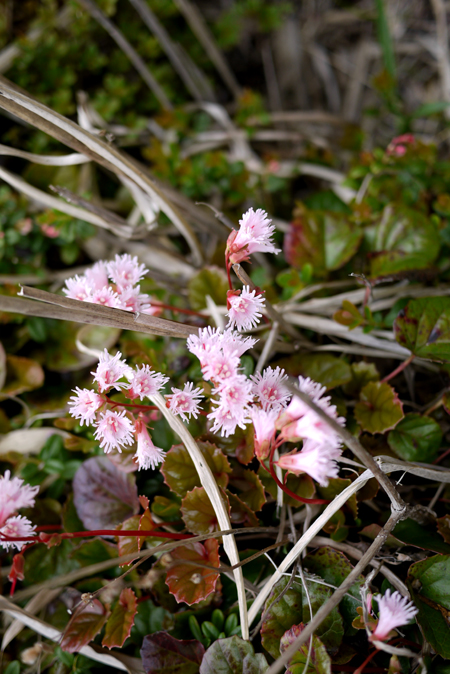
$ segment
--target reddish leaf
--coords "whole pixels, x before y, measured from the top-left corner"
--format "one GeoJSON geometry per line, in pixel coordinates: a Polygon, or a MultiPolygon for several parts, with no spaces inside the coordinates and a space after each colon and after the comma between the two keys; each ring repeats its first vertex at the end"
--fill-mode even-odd
{"type": "Polygon", "coordinates": [[[144,637],[143,644],[141,651],[142,662],[146,674],[181,674],[198,674],[201,661],[202,661],[205,650],[202,644],[196,640],[180,640],[176,639],[165,632],[158,632],[144,637]]]}
{"type": "Polygon", "coordinates": [[[244,524],[244,526],[259,526],[259,521],[254,512],[236,495],[227,490],[226,494],[229,500],[230,506],[230,519],[232,524],[244,524]]]}
{"type": "MultiPolygon", "coordinates": [[[[305,670],[306,663],[310,662],[305,674],[331,674],[331,660],[322,641],[316,635],[312,635],[312,647],[309,654],[309,643],[303,644],[296,652],[290,661],[287,668],[286,674],[302,674],[305,670]]],[[[299,624],[286,631],[281,640],[279,647],[282,654],[296,639],[300,635],[304,628],[304,624],[299,624]]]]}
{"type": "MultiPolygon", "coordinates": [[[[136,515],[124,521],[117,529],[123,530],[138,531],[142,530],[146,531],[156,527],[148,507],[142,515],[136,515]]],[[[120,556],[136,553],[140,551],[144,541],[151,537],[146,536],[118,536],[118,547],[120,556]]],[[[155,539],[155,544],[160,543],[159,539],[155,539]]],[[[128,566],[124,564],[120,566],[128,566]]]]}
{"type": "Polygon", "coordinates": [[[218,542],[213,538],[202,543],[191,543],[175,548],[171,554],[174,563],[167,573],[166,583],[178,602],[184,602],[191,605],[208,597],[215,589],[219,574],[211,569],[204,568],[204,566],[196,566],[194,562],[219,568],[218,542]]]}
{"type": "Polygon", "coordinates": [[[63,650],[69,652],[78,652],[82,647],[86,645],[100,632],[108,617],[106,610],[99,600],[94,599],[75,611],[66,628],[60,645],[63,650]]]}
{"type": "MultiPolygon", "coordinates": [[[[210,500],[203,487],[197,487],[185,495],[182,504],[181,511],[183,520],[188,530],[197,535],[201,535],[210,533],[220,528],[218,522],[215,512],[210,500]]],[[[229,510],[229,505],[226,503],[227,510],[229,510]]]]}
{"type": "Polygon", "coordinates": [[[119,600],[114,609],[106,624],[105,634],[102,641],[102,645],[108,648],[118,647],[122,647],[125,641],[130,634],[134,621],[137,610],[137,598],[131,588],[125,588],[120,595],[119,600]]]}
{"type": "Polygon", "coordinates": [[[105,457],[99,456],[86,460],[77,471],[73,480],[74,502],[78,515],[87,530],[106,529],[112,529],[129,517],[139,511],[139,503],[134,475],[122,472],[105,457]]]}

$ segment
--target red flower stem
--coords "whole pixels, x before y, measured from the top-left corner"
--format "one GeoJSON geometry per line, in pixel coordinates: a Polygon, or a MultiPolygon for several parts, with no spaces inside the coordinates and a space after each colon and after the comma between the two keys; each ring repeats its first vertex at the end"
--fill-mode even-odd
{"type": "Polygon", "coordinates": [[[372,651],[362,664],[362,665],[355,670],[354,669],[354,674],[362,674],[363,671],[365,667],[370,661],[379,651],[378,649],[374,649],[376,650],[372,651]]]}
{"type": "Polygon", "coordinates": [[[312,499],[304,498],[299,496],[293,492],[286,486],[281,483],[276,474],[275,470],[273,466],[273,458],[274,452],[276,448],[275,445],[272,448],[269,459],[269,470],[265,465],[263,461],[260,462],[263,467],[272,477],[280,489],[292,498],[299,502],[303,504],[327,504],[330,502],[328,500],[318,499],[312,499]]]}
{"type": "Polygon", "coordinates": [[[42,526],[37,526],[35,530],[38,532],[50,530],[58,530],[62,529],[62,525],[40,525],[42,526]]]}
{"type": "Polygon", "coordinates": [[[225,254],[225,261],[227,274],[229,286],[230,290],[233,290],[233,287],[231,279],[230,268],[231,266],[228,259],[227,254],[225,254]]]}
{"type": "Polygon", "coordinates": [[[449,448],[446,450],[431,463],[436,464],[438,464],[439,463],[450,454],[450,448],[449,448]]]}
{"type": "Polygon", "coordinates": [[[415,356],[414,354],[410,354],[412,355],[409,357],[404,361],[388,375],[381,380],[381,384],[387,382],[396,376],[400,373],[414,360],[415,356]]]}
{"type": "MultiPolygon", "coordinates": [[[[150,536],[158,538],[166,538],[176,540],[184,540],[192,538],[192,535],[188,534],[180,534],[169,532],[163,532],[155,530],[130,530],[126,531],[122,530],[112,530],[107,529],[103,530],[96,530],[76,532],[64,532],[60,534],[54,534],[62,539],[79,538],[104,535],[121,537],[122,536],[137,537],[150,536]]],[[[23,537],[13,537],[0,533],[0,539],[7,541],[29,541],[34,543],[41,542],[40,539],[33,536],[23,537]]]]}
{"type": "Polygon", "coordinates": [[[150,405],[143,405],[131,403],[126,403],[114,401],[110,400],[106,395],[104,398],[104,401],[109,404],[113,407],[124,407],[142,410],[145,411],[152,411],[160,409],[156,406],[150,405]]]}

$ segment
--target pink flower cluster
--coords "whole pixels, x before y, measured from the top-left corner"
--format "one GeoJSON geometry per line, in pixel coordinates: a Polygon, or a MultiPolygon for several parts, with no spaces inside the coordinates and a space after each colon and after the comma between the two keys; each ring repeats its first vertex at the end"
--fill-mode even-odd
{"type": "Polygon", "coordinates": [[[379,615],[378,624],[372,633],[370,639],[382,641],[386,639],[392,630],[404,625],[414,618],[418,611],[413,602],[404,597],[397,591],[392,593],[389,588],[384,595],[376,595],[374,598],[378,601],[379,615]]]}
{"type": "Polygon", "coordinates": [[[151,440],[141,414],[136,418],[133,413],[125,410],[115,411],[120,404],[112,403],[106,395],[112,389],[119,390],[132,401],[152,396],[162,388],[169,379],[165,376],[152,370],[148,365],[132,368],[122,359],[120,351],[112,357],[105,349],[101,356],[96,370],[92,372],[98,391],[76,388],[69,402],[70,413],[74,418],[79,419],[81,424],[92,425],[95,429],[94,437],[99,441],[100,446],[107,453],[115,449],[121,452],[123,448],[132,445],[136,439],[137,447],[135,456],[140,469],[155,468],[162,460],[164,456],[163,450],[155,446],[151,440]]]}
{"type": "Polygon", "coordinates": [[[68,298],[99,304],[128,311],[152,314],[159,312],[159,308],[150,306],[150,296],[141,293],[139,283],[148,271],[143,264],[139,264],[137,257],[132,257],[128,254],[116,255],[114,261],[99,261],[82,275],[67,279],[66,286],[63,291],[68,298]]]}
{"type": "Polygon", "coordinates": [[[233,328],[235,327],[239,330],[249,330],[258,324],[262,316],[261,312],[264,307],[265,301],[261,294],[257,294],[255,290],[250,291],[249,286],[244,286],[242,290],[234,291],[228,291],[227,298],[227,304],[229,320],[227,327],[233,328]]]}
{"type": "Polygon", "coordinates": [[[21,538],[25,538],[35,535],[35,526],[25,517],[16,515],[17,511],[23,508],[33,507],[36,495],[39,490],[38,486],[32,487],[24,483],[22,479],[15,477],[11,479],[11,474],[8,469],[0,479],[0,545],[7,550],[14,548],[21,550],[27,541],[15,541],[5,540],[2,536],[21,538]]]}
{"type": "Polygon", "coordinates": [[[266,212],[261,209],[255,211],[251,207],[242,217],[239,222],[240,226],[240,230],[233,230],[229,236],[227,242],[226,256],[230,264],[239,263],[249,259],[249,255],[256,252],[264,252],[277,254],[280,250],[276,248],[271,238],[275,229],[266,212]]]}

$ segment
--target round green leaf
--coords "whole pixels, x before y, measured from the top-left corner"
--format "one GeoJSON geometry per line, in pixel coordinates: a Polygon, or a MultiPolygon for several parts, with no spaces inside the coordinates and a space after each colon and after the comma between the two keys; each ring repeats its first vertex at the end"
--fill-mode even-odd
{"type": "Polygon", "coordinates": [[[382,433],[393,428],[404,416],[401,402],[398,398],[397,394],[389,384],[378,382],[369,382],[361,391],[360,396],[360,400],[355,406],[355,416],[362,429],[372,433],[382,433]]]}
{"type": "Polygon", "coordinates": [[[433,419],[429,417],[424,417],[415,413],[411,413],[406,415],[388,435],[388,443],[391,449],[401,458],[407,461],[415,461],[431,463],[435,459],[442,440],[443,435],[439,424],[433,419]]]}
{"type": "MultiPolygon", "coordinates": [[[[298,649],[290,661],[285,674],[331,674],[331,659],[326,650],[325,646],[317,636],[313,634],[312,641],[312,647],[309,654],[309,640],[298,649]],[[306,671],[305,668],[307,662],[309,663],[306,671]]],[[[285,633],[281,639],[280,649],[282,653],[291,645],[304,629],[304,624],[295,625],[285,633]]]]}
{"type": "MultiPolygon", "coordinates": [[[[183,498],[190,491],[196,487],[200,486],[201,482],[193,462],[189,454],[184,445],[174,445],[167,453],[161,471],[163,473],[165,481],[169,488],[183,498]]],[[[208,442],[197,442],[204,459],[211,470],[219,486],[225,488],[228,483],[228,474],[232,471],[227,458],[218,447],[208,442]]]]}
{"type": "Polygon", "coordinates": [[[224,639],[220,639],[216,641],[209,647],[204,656],[200,668],[200,674],[262,674],[268,669],[268,664],[264,655],[260,653],[255,654],[252,644],[237,636],[233,636],[224,639]]]}
{"type": "Polygon", "coordinates": [[[446,362],[450,362],[450,297],[431,297],[412,300],[399,313],[394,323],[394,331],[397,342],[408,349],[416,356],[446,362]]]}

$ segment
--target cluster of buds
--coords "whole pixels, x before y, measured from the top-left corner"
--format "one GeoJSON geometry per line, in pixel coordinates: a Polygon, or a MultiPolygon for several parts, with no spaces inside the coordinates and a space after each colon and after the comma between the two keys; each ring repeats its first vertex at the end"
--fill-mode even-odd
{"type": "Polygon", "coordinates": [[[8,469],[0,479],[0,545],[7,550],[14,548],[21,550],[24,545],[27,538],[35,535],[35,526],[25,517],[16,514],[20,509],[25,508],[33,507],[36,495],[39,490],[38,486],[33,487],[24,483],[22,479],[15,477],[11,479],[11,474],[8,469]]]}
{"type": "Polygon", "coordinates": [[[137,257],[131,257],[128,253],[120,256],[116,255],[114,260],[109,262],[99,261],[81,276],[77,275],[67,280],[63,292],[69,298],[121,309],[127,311],[154,314],[160,312],[159,308],[151,306],[149,295],[141,293],[139,283],[148,271],[143,264],[139,264],[137,257]]]}

